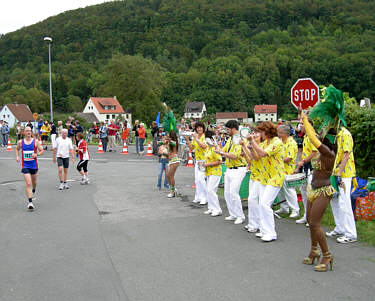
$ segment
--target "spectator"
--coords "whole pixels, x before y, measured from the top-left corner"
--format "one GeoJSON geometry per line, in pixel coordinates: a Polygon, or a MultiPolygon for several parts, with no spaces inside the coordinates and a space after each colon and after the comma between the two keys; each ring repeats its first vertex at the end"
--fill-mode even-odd
{"type": "Polygon", "coordinates": [[[49,121],[45,121],[41,128],[40,133],[41,131],[41,138],[44,144],[44,149],[47,150],[47,145],[49,133],[51,132],[51,128],[48,122],[49,121]]]}
{"type": "Polygon", "coordinates": [[[135,134],[135,139],[136,149],[136,153],[139,154],[139,138],[138,131],[137,131],[139,128],[139,120],[137,120],[136,119],[135,124],[132,130],[135,134]]]}
{"type": "Polygon", "coordinates": [[[40,138],[41,134],[41,129],[44,123],[43,118],[40,118],[40,121],[38,123],[38,135],[40,138]]]}
{"type": "Polygon", "coordinates": [[[107,150],[108,134],[108,130],[104,122],[101,122],[101,125],[99,129],[99,137],[102,143],[103,147],[103,151],[106,152],[107,150]]]}
{"type": "Polygon", "coordinates": [[[9,128],[6,122],[4,121],[2,126],[1,129],[1,133],[3,140],[3,146],[6,147],[7,147],[9,135],[9,128]]]}
{"type": "Polygon", "coordinates": [[[55,124],[54,123],[53,121],[51,124],[51,130],[50,134],[51,138],[52,148],[56,147],[55,146],[57,134],[57,129],[55,124]]]}
{"type": "Polygon", "coordinates": [[[138,133],[139,140],[140,154],[143,154],[144,152],[144,143],[146,136],[146,131],[144,127],[144,123],[141,123],[140,126],[137,131],[138,133]]]}
{"type": "Polygon", "coordinates": [[[122,142],[124,145],[125,141],[127,145],[128,143],[129,134],[129,130],[126,119],[124,123],[123,124],[122,134],[121,136],[122,142]]]}
{"type": "Polygon", "coordinates": [[[114,120],[111,120],[110,124],[108,127],[108,138],[109,148],[109,152],[115,152],[116,150],[116,133],[118,130],[118,128],[114,122],[114,120]]]}
{"type": "Polygon", "coordinates": [[[158,154],[158,135],[159,129],[156,122],[154,120],[152,123],[151,135],[153,140],[153,147],[152,145],[153,150],[153,154],[156,155],[158,154]]]}
{"type": "Polygon", "coordinates": [[[2,148],[3,144],[3,139],[2,130],[3,122],[4,121],[0,120],[0,145],[2,148]]]}
{"type": "Polygon", "coordinates": [[[63,128],[62,121],[58,121],[57,134],[60,138],[61,134],[63,128]]]}
{"type": "Polygon", "coordinates": [[[19,122],[17,122],[16,131],[17,141],[18,141],[22,139],[22,134],[23,128],[22,130],[21,123],[19,122]]]}

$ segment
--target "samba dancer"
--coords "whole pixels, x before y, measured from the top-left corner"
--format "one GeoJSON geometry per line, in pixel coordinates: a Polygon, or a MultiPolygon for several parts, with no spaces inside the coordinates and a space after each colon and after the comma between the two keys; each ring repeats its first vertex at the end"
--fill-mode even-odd
{"type": "Polygon", "coordinates": [[[217,144],[216,151],[225,158],[226,171],[224,178],[224,195],[229,213],[225,220],[230,221],[234,221],[234,224],[241,224],[244,222],[245,218],[239,193],[240,188],[242,181],[246,174],[246,160],[241,155],[241,145],[239,144],[240,138],[238,131],[239,125],[236,120],[229,120],[226,124],[227,132],[230,137],[222,149],[217,144]]]}
{"type": "Polygon", "coordinates": [[[222,211],[217,194],[217,190],[219,185],[222,173],[221,165],[222,163],[222,157],[217,153],[215,151],[216,142],[213,137],[214,133],[210,131],[205,132],[205,140],[207,147],[204,158],[206,162],[202,165],[205,167],[205,175],[207,179],[206,190],[206,197],[208,204],[208,210],[203,213],[205,214],[209,214],[214,217],[222,214],[222,211]]]}
{"type": "Polygon", "coordinates": [[[329,252],[326,238],[321,228],[320,222],[332,196],[335,191],[331,184],[330,177],[333,169],[335,157],[335,146],[326,138],[319,140],[312,125],[310,124],[306,115],[302,114],[302,119],[305,129],[306,134],[309,138],[312,144],[318,149],[320,156],[312,160],[313,172],[311,185],[308,186],[308,190],[307,219],[310,227],[311,249],[310,254],[302,260],[304,264],[313,265],[316,258],[319,260],[321,254],[318,248],[318,243],[323,253],[321,263],[314,267],[316,271],[327,271],[329,263],[332,271],[333,263],[333,255],[329,252]]]}
{"type": "Polygon", "coordinates": [[[249,140],[252,146],[260,158],[266,158],[265,165],[267,176],[267,180],[266,185],[263,185],[259,198],[259,202],[260,232],[255,235],[260,238],[265,242],[270,242],[277,239],[277,234],[275,230],[274,214],[271,206],[278,194],[283,183],[285,175],[283,160],[284,150],[282,141],[277,136],[277,127],[271,121],[265,121],[258,125],[257,128],[261,135],[261,139],[265,141],[264,148],[260,147],[253,137],[249,135],[249,140]]]}
{"type": "Polygon", "coordinates": [[[166,175],[169,185],[171,191],[168,195],[168,198],[171,198],[176,197],[177,193],[175,186],[175,180],[174,176],[178,166],[179,166],[180,160],[178,157],[178,139],[177,135],[175,131],[170,131],[168,135],[167,141],[168,145],[168,159],[169,161],[166,175]]]}
{"type": "Polygon", "coordinates": [[[195,197],[193,202],[203,205],[207,204],[207,199],[205,171],[201,170],[200,166],[204,163],[205,154],[207,147],[205,140],[205,133],[204,135],[205,127],[202,122],[197,122],[195,125],[195,132],[192,136],[193,139],[192,142],[189,140],[189,137],[185,137],[185,139],[190,150],[190,152],[194,150],[195,158],[195,182],[196,186],[195,197]]]}
{"type": "MultiPolygon", "coordinates": [[[[297,154],[298,149],[297,144],[294,139],[290,135],[290,127],[285,125],[280,125],[277,130],[278,130],[278,137],[282,140],[284,147],[284,169],[286,175],[291,175],[294,173],[297,154]]],[[[282,187],[279,193],[279,199],[281,203],[280,205],[280,209],[274,212],[278,214],[285,213],[289,213],[289,207],[292,211],[289,217],[291,218],[295,218],[299,216],[299,208],[297,195],[295,187],[288,187],[286,178],[283,183],[282,187]]]]}

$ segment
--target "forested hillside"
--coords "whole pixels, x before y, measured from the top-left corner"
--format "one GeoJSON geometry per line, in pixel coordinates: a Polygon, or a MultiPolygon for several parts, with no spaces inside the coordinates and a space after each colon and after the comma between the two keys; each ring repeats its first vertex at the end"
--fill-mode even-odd
{"type": "Polygon", "coordinates": [[[332,84],[357,98],[366,97],[375,98],[375,1],[353,0],[284,0],[126,0],[107,3],[67,12],[9,34],[0,37],[0,104],[10,102],[28,103],[36,112],[48,111],[48,47],[43,41],[43,36],[51,36],[53,40],[52,48],[53,92],[56,111],[79,111],[90,96],[116,96],[126,108],[132,109],[136,117],[149,121],[155,116],[154,112],[161,109],[161,102],[165,102],[181,115],[186,100],[204,101],[210,114],[217,111],[249,111],[252,115],[253,105],[261,103],[277,103],[284,115],[295,111],[289,104],[290,88],[298,77],[311,77],[319,84],[332,84]]]}

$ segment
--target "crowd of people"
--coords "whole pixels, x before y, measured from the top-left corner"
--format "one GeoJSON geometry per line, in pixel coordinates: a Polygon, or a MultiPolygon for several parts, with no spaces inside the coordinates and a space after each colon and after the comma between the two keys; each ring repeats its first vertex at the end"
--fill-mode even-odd
{"type": "Polygon", "coordinates": [[[223,211],[220,205],[217,192],[221,177],[224,172],[224,197],[228,213],[224,220],[233,222],[237,225],[242,224],[246,221],[239,192],[246,173],[250,172],[248,203],[248,220],[243,229],[254,234],[264,242],[271,242],[277,240],[277,233],[274,216],[288,212],[290,218],[296,218],[296,224],[305,224],[310,230],[311,248],[307,257],[302,260],[303,264],[312,265],[318,260],[318,264],[314,267],[315,271],[326,271],[333,266],[333,256],[329,250],[326,237],[335,237],[338,243],[351,243],[357,240],[356,228],[350,198],[352,179],[355,175],[355,166],[353,152],[353,139],[348,129],[343,126],[330,128],[317,134],[312,125],[306,112],[299,112],[300,121],[294,129],[288,122],[275,124],[269,121],[262,122],[242,133],[243,127],[235,120],[228,121],[224,126],[207,126],[201,122],[196,122],[191,129],[194,133],[179,130],[167,132],[159,147],[160,162],[157,187],[161,189],[163,169],[167,173],[164,186],[170,189],[169,198],[177,196],[176,186],[174,176],[181,160],[178,155],[181,146],[179,136],[183,136],[188,149],[194,153],[195,168],[194,173],[196,189],[192,202],[201,204],[205,209],[204,214],[216,217],[222,215],[223,211]],[[321,219],[330,202],[336,226],[334,230],[324,233],[321,227],[321,219]],[[304,213],[301,217],[297,195],[296,186],[288,185],[295,179],[303,179],[298,186],[303,200],[304,213]],[[276,198],[281,209],[273,210],[276,198]],[[222,167],[224,161],[225,174],[222,167]]]}
{"type": "MultiPolygon", "coordinates": [[[[277,240],[277,231],[275,223],[275,215],[288,214],[290,218],[295,218],[297,224],[305,224],[310,230],[311,247],[308,256],[301,261],[305,264],[313,265],[316,259],[321,261],[313,268],[317,271],[326,271],[333,266],[333,256],[329,250],[326,237],[335,237],[339,243],[351,243],[357,240],[356,228],[350,198],[352,179],[355,175],[355,165],[353,151],[353,139],[345,124],[342,114],[325,119],[324,110],[333,112],[325,107],[331,105],[336,107],[337,91],[328,88],[326,93],[332,93],[335,97],[327,96],[326,101],[321,103],[310,112],[299,111],[299,123],[293,128],[289,122],[280,121],[276,124],[267,121],[252,125],[241,125],[235,120],[230,120],[224,125],[205,124],[200,121],[187,124],[184,119],[177,125],[172,113],[161,126],[153,122],[152,129],[153,153],[159,156],[157,188],[161,190],[163,173],[165,173],[164,188],[169,190],[168,198],[173,198],[179,195],[176,188],[175,174],[179,166],[184,163],[188,152],[193,154],[195,166],[194,173],[196,190],[192,202],[200,204],[205,209],[204,214],[214,217],[224,214],[217,193],[222,177],[224,178],[224,199],[229,214],[224,219],[238,225],[243,224],[246,220],[240,195],[240,188],[247,173],[251,174],[248,181],[248,213],[247,222],[243,229],[253,234],[265,243],[277,240]],[[336,226],[334,230],[324,233],[321,227],[321,219],[330,202],[336,226]],[[296,186],[301,193],[304,215],[300,214],[296,186]],[[318,118],[323,121],[318,133],[311,123],[318,118]],[[275,199],[280,205],[280,209],[274,211],[275,199]]],[[[76,157],[80,158],[76,168],[82,177],[81,185],[89,184],[88,167],[90,156],[83,129],[78,121],[68,120],[64,128],[61,120],[55,125],[41,119],[37,130],[41,140],[33,136],[33,129],[31,124],[25,127],[19,134],[16,150],[16,160],[22,162],[22,172],[24,176],[29,210],[33,210],[37,180],[38,165],[37,157],[43,154],[42,142],[50,135],[52,143],[53,161],[58,166],[59,190],[69,189],[67,182],[70,157],[73,164],[76,157]]],[[[134,133],[136,152],[139,156],[144,153],[144,143],[147,136],[144,124],[136,120],[132,128],[125,122],[121,124],[114,121],[93,126],[89,131],[92,135],[88,139],[97,138],[102,141],[105,150],[116,151],[116,135],[120,135],[122,142],[129,142],[130,132],[134,133]]],[[[1,130],[2,136],[10,133],[8,128],[8,132],[1,130]]],[[[2,124],[2,130],[7,125],[2,124]]]]}

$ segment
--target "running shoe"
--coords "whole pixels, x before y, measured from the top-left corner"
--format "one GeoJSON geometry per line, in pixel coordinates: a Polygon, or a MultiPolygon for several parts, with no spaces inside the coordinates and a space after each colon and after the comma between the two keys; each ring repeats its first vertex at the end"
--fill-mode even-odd
{"type": "Polygon", "coordinates": [[[64,188],[64,183],[60,183],[58,190],[59,188],[59,190],[63,190],[64,188]]]}
{"type": "Polygon", "coordinates": [[[357,240],[356,238],[352,238],[344,235],[345,236],[339,237],[337,238],[337,242],[340,243],[344,244],[349,243],[356,242],[357,240]]]}
{"type": "Polygon", "coordinates": [[[69,189],[70,188],[67,183],[64,183],[64,189],[69,189]]]}
{"type": "Polygon", "coordinates": [[[34,210],[35,208],[35,207],[32,202],[29,202],[28,207],[27,205],[28,210],[34,210]]]}
{"type": "Polygon", "coordinates": [[[334,230],[331,231],[327,232],[326,231],[326,236],[331,237],[339,237],[344,235],[340,233],[339,233],[334,230]]]}

